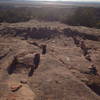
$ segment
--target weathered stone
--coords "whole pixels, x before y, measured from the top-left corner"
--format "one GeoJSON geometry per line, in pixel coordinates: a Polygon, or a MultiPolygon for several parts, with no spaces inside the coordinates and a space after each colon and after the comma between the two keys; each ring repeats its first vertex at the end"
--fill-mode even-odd
{"type": "Polygon", "coordinates": [[[22,86],[20,83],[20,85],[18,84],[19,85],[16,84],[11,86],[11,91],[14,92],[18,91],[22,86]]]}
{"type": "Polygon", "coordinates": [[[27,80],[26,79],[22,79],[20,82],[23,84],[27,84],[27,80]]]}

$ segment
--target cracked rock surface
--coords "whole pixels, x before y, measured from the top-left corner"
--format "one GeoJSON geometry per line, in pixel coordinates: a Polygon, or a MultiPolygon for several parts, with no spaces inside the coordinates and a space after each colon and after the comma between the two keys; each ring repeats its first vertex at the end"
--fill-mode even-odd
{"type": "Polygon", "coordinates": [[[96,29],[79,26],[70,26],[62,24],[58,22],[48,22],[28,21],[30,22],[19,23],[15,23],[11,24],[7,23],[2,23],[0,26],[0,100],[100,100],[100,39],[100,29],[96,29]],[[34,57],[38,52],[40,55],[40,61],[39,65],[35,70],[34,67],[34,60],[33,62],[34,57]],[[14,69],[11,75],[8,72],[8,68],[12,66],[12,62],[14,61],[14,57],[18,58],[17,59],[17,63],[14,64],[14,69]],[[97,70],[97,74],[93,74],[90,69],[91,65],[95,66],[97,70]],[[42,55],[42,50],[41,45],[45,45],[44,44],[46,45],[46,53],[42,55]],[[31,77],[28,76],[29,72],[33,67],[33,73],[31,77]],[[85,45],[83,49],[81,48],[82,40],[84,44],[85,45]],[[78,45],[74,42],[76,41],[75,37],[76,37],[79,43],[78,45]],[[83,54],[84,50],[88,50],[86,55],[83,54]],[[88,60],[87,56],[91,59],[92,60],[88,60]],[[58,30],[57,27],[61,27],[58,30]]]}

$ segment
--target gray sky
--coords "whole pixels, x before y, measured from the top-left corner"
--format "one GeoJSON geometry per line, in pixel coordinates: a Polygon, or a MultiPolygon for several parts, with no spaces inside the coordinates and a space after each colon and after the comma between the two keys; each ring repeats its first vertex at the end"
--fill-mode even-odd
{"type": "Polygon", "coordinates": [[[100,0],[61,0],[64,1],[83,1],[81,2],[86,1],[84,2],[89,1],[94,2],[92,1],[96,2],[100,2],[100,0]]]}
{"type": "MultiPolygon", "coordinates": [[[[100,0],[25,0],[25,1],[75,1],[75,2],[77,1],[78,2],[79,1],[79,2],[82,1],[82,2],[100,2],[100,0]]],[[[15,1],[15,0],[0,0],[0,1],[15,1]]],[[[20,0],[18,0],[19,2],[20,0]]],[[[16,1],[17,1],[17,0],[16,1]]]]}
{"type": "MultiPolygon", "coordinates": [[[[60,1],[78,1],[81,2],[79,1],[86,2],[100,2],[100,0],[57,0],[60,1]]],[[[43,1],[58,1],[56,0],[40,0],[43,1]]],[[[33,1],[35,0],[30,0],[33,1]]],[[[37,0],[37,1],[38,1],[39,0],[37,0]]]]}

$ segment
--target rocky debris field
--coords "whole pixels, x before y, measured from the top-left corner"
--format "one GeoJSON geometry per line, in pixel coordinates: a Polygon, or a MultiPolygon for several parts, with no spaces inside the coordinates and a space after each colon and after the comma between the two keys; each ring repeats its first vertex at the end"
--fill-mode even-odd
{"type": "Polygon", "coordinates": [[[62,24],[58,22],[48,22],[28,21],[30,22],[16,23],[11,24],[7,23],[1,23],[0,26],[0,100],[100,100],[100,29],[89,28],[80,26],[70,26],[62,24]]]}

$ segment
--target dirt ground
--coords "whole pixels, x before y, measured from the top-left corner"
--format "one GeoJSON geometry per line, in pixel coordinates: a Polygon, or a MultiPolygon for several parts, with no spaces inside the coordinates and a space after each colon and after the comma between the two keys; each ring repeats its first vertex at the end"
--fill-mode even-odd
{"type": "Polygon", "coordinates": [[[100,100],[100,29],[97,29],[80,26],[70,26],[56,22],[45,22],[41,21],[41,22],[33,20],[32,21],[19,23],[11,23],[13,24],[5,23],[1,23],[0,26],[0,100],[100,100]],[[36,54],[40,54],[40,58],[39,67],[38,65],[35,69],[34,59],[36,58],[34,58],[36,54]],[[46,45],[46,53],[42,55],[43,49],[43,45],[46,45]],[[91,72],[92,65],[94,67],[95,67],[96,72],[91,72]],[[16,58],[18,60],[15,60],[15,56],[16,58]],[[31,73],[31,76],[28,74],[31,73]],[[33,71],[32,73],[30,72],[33,71]]]}

